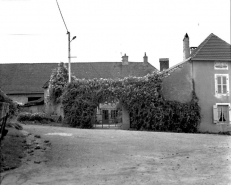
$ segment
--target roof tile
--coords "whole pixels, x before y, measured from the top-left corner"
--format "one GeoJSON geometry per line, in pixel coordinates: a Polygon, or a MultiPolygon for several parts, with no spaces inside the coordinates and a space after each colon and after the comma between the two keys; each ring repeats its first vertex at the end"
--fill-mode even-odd
{"type": "Polygon", "coordinates": [[[212,33],[198,46],[198,48],[190,56],[192,60],[231,60],[231,45],[226,42],[218,37],[212,33]]]}
{"type": "MultiPolygon", "coordinates": [[[[0,64],[0,87],[4,92],[8,94],[13,93],[43,93],[43,86],[49,79],[54,68],[58,67],[58,63],[15,63],[13,64],[0,64]]],[[[139,77],[144,76],[149,73],[151,73],[157,69],[150,64],[148,62],[145,66],[143,62],[131,62],[127,65],[122,65],[122,62],[92,62],[86,63],[71,63],[72,70],[72,74],[79,78],[91,79],[96,78],[123,78],[129,76],[135,76],[139,77]]]]}

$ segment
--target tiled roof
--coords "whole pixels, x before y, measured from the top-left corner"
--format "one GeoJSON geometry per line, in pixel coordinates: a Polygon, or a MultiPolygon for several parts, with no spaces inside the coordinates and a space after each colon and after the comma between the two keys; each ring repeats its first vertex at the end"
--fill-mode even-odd
{"type": "MultiPolygon", "coordinates": [[[[43,86],[49,79],[53,69],[57,67],[58,63],[16,63],[12,64],[0,64],[0,87],[5,93],[9,94],[34,93],[43,93],[43,86]]],[[[72,66],[72,73],[78,78],[92,79],[93,78],[122,78],[128,76],[136,76],[140,77],[152,72],[157,69],[150,64],[148,62],[145,66],[143,62],[131,62],[127,65],[122,65],[122,62],[91,62],[87,63],[72,63],[71,68],[72,66]]]]}
{"type": "Polygon", "coordinates": [[[198,47],[190,56],[192,60],[231,60],[231,45],[226,42],[218,37],[212,33],[198,46],[198,47]]]}
{"type": "Polygon", "coordinates": [[[229,60],[230,62],[231,58],[231,45],[221,39],[212,33],[196,48],[198,49],[193,50],[192,54],[185,60],[177,64],[162,72],[162,73],[173,70],[183,64],[191,60],[229,60]]]}

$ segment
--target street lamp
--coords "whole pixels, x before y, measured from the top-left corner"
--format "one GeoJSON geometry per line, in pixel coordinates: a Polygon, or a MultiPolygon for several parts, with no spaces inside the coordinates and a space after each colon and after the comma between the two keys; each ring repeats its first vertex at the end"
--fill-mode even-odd
{"type": "Polygon", "coordinates": [[[61,16],[64,24],[67,31],[68,37],[68,55],[69,63],[68,67],[69,77],[68,81],[70,84],[71,80],[71,52],[70,54],[71,50],[71,49],[70,45],[71,41],[75,39],[76,37],[75,35],[70,41],[70,32],[68,30],[67,26],[65,22],[60,8],[58,2],[58,0],[56,0],[57,5],[61,16]]]}
{"type": "Polygon", "coordinates": [[[69,63],[68,68],[69,76],[68,81],[70,84],[71,80],[71,49],[70,45],[71,41],[75,39],[76,37],[75,35],[71,40],[70,37],[70,32],[69,31],[67,32],[68,36],[68,55],[69,63]]]}

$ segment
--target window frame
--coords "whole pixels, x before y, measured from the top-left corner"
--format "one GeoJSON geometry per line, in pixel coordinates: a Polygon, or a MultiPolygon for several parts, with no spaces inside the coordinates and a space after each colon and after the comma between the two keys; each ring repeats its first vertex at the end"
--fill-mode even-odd
{"type": "Polygon", "coordinates": [[[214,69],[217,70],[228,70],[229,66],[228,68],[228,63],[226,62],[219,61],[215,61],[214,64],[214,69]],[[226,64],[227,68],[217,68],[216,65],[217,63],[226,64]]]}
{"type": "Polygon", "coordinates": [[[118,110],[111,110],[111,119],[116,119],[118,116],[118,110]]]}
{"type": "MultiPolygon", "coordinates": [[[[215,95],[229,96],[229,74],[215,74],[214,76],[215,80],[214,78],[215,82],[215,95]],[[220,77],[226,77],[226,93],[225,93],[221,92],[223,93],[218,93],[218,77],[222,76],[220,77]]],[[[222,82],[221,86],[222,84],[222,88],[224,84],[222,82]]],[[[222,78],[221,79],[222,81],[222,78]]]]}
{"type": "Polygon", "coordinates": [[[217,104],[213,105],[213,120],[215,124],[230,124],[231,126],[231,107],[230,103],[215,103],[217,104]],[[218,107],[219,106],[228,106],[228,115],[229,119],[228,122],[219,122],[218,107]]]}

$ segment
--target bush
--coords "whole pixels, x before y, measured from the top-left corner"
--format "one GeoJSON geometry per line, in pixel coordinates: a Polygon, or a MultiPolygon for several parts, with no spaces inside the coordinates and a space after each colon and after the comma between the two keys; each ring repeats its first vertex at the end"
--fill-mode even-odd
{"type": "Polygon", "coordinates": [[[46,122],[54,122],[54,120],[52,118],[48,116],[44,113],[34,113],[32,114],[27,112],[23,112],[19,114],[17,120],[20,122],[27,121],[31,121],[46,122]]]}
{"type": "Polygon", "coordinates": [[[30,121],[31,115],[31,113],[23,112],[21,114],[20,112],[17,118],[17,121],[21,122],[26,121],[30,121]]]}
{"type": "Polygon", "coordinates": [[[9,106],[9,114],[12,118],[13,115],[17,115],[18,111],[18,104],[14,102],[0,89],[0,102],[3,102],[11,104],[9,106]]]}

